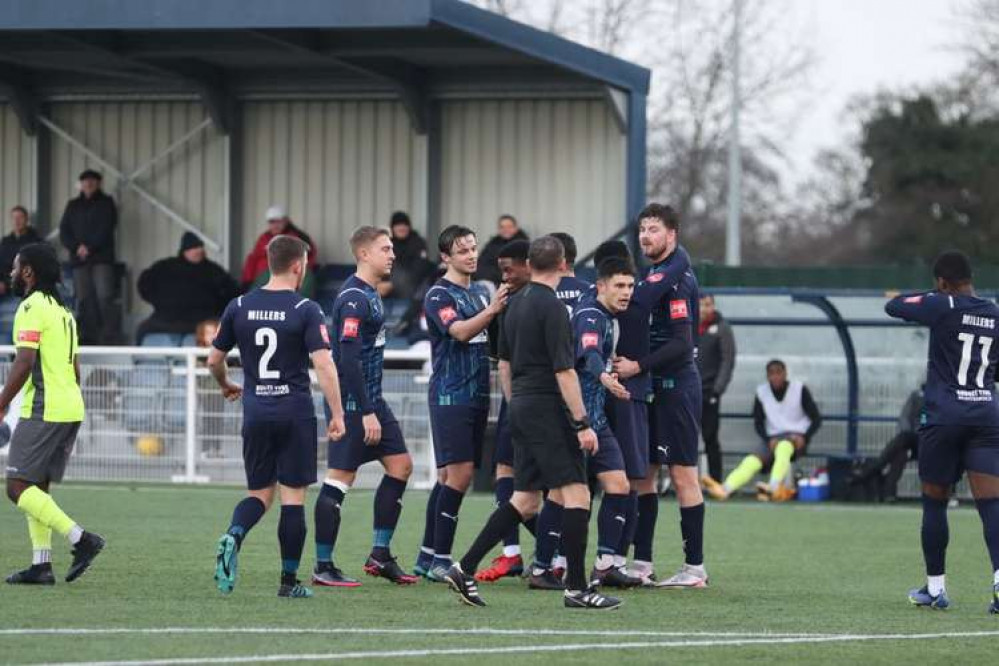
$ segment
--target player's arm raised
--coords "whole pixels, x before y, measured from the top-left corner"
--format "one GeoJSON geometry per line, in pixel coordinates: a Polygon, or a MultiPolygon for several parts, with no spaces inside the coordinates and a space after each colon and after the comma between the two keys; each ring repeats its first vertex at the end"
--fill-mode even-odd
{"type": "Polygon", "coordinates": [[[455,320],[447,326],[448,335],[459,341],[465,343],[471,340],[485,330],[496,316],[502,311],[506,304],[508,295],[508,286],[504,284],[499,287],[489,305],[473,317],[463,320],[455,320]]]}
{"type": "Polygon", "coordinates": [[[934,292],[920,292],[911,294],[902,294],[891,299],[885,306],[885,311],[889,316],[907,321],[930,325],[936,318],[942,308],[952,307],[952,297],[947,295],[934,292]]]}

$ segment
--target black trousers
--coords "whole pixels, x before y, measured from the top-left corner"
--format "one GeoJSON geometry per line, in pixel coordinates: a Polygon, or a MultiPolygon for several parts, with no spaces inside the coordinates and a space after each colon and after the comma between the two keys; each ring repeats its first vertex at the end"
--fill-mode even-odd
{"type": "Polygon", "coordinates": [[[719,439],[720,417],[720,396],[716,396],[708,391],[703,391],[701,425],[708,465],[708,472],[713,479],[721,481],[723,477],[722,453],[719,439]]]}

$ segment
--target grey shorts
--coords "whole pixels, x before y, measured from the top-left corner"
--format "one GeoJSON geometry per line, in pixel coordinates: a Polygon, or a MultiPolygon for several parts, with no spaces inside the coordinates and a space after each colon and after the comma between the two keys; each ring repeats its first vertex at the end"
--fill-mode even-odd
{"type": "Polygon", "coordinates": [[[14,430],[9,447],[6,473],[7,477],[26,481],[37,484],[61,481],[70,455],[73,449],[81,422],[62,423],[50,422],[34,419],[21,419],[14,430]]]}

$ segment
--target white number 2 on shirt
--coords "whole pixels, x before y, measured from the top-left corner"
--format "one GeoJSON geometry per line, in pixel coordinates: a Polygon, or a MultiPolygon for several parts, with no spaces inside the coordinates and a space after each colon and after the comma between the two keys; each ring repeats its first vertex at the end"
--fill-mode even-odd
{"type": "MultiPolygon", "coordinates": [[[[975,339],[974,335],[970,333],[959,333],[958,338],[962,343],[962,352],[958,372],[958,383],[962,386],[968,385],[968,376],[975,339]]],[[[984,383],[985,373],[989,363],[989,355],[993,339],[987,336],[979,336],[978,341],[980,348],[980,364],[975,380],[977,388],[985,388],[984,383]]]]}
{"type": "Polygon", "coordinates": [[[258,368],[258,378],[268,380],[280,378],[280,371],[270,369],[268,366],[277,349],[277,333],[273,328],[266,327],[255,330],[255,342],[257,346],[266,346],[260,358],[258,368]]]}

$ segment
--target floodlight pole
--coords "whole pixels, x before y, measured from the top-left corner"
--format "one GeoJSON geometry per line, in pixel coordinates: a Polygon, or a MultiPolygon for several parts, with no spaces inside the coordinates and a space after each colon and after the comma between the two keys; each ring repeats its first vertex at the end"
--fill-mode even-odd
{"type": "Polygon", "coordinates": [[[740,135],[740,108],[741,104],[740,83],[740,37],[743,0],[733,0],[733,22],[731,38],[731,120],[729,136],[728,193],[728,211],[726,231],[726,264],[732,266],[741,265],[741,183],[742,179],[740,135]]]}

